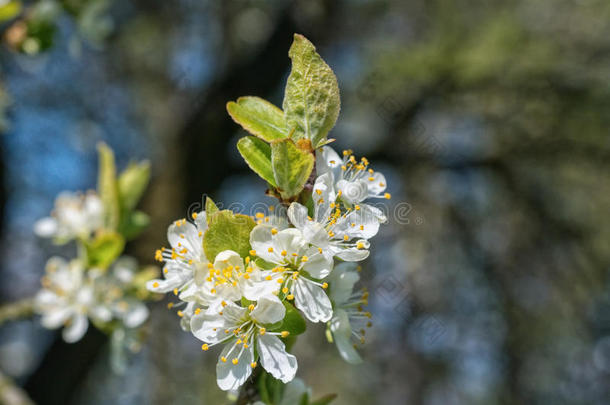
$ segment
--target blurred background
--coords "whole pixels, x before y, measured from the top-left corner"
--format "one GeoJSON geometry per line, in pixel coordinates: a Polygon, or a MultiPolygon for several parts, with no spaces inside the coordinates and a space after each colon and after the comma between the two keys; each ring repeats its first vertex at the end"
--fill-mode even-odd
{"type": "MultiPolygon", "coordinates": [[[[19,29],[12,19],[0,26],[4,40],[0,54],[1,228],[0,301],[7,302],[34,295],[49,255],[71,253],[34,237],[32,223],[48,214],[58,191],[95,189],[97,142],[104,141],[116,151],[120,168],[133,159],[151,159],[154,176],[141,208],[152,216],[152,227],[127,249],[143,263],[153,263],[153,250],[165,244],[166,227],[206,194],[226,207],[237,201],[245,211],[258,202],[273,202],[264,196],[265,183],[247,169],[234,145],[243,133],[225,112],[225,103],[242,95],[258,95],[280,105],[290,64],[287,54],[294,31],[306,35],[338,76],[343,110],[331,134],[338,149],[349,147],[386,175],[393,198],[387,204],[390,220],[373,242],[372,255],[363,265],[363,283],[371,289],[370,309],[374,317],[361,366],[346,365],[325,338],[322,325],[312,325],[296,347],[300,375],[314,390],[314,397],[338,392],[337,404],[608,404],[610,393],[610,136],[610,3],[606,0],[481,0],[335,1],[73,0],[41,2],[43,23],[19,29]]],[[[68,346],[57,333],[43,329],[36,319],[6,324],[0,329],[0,370],[39,404],[213,404],[227,403],[215,382],[216,353],[202,353],[197,340],[180,329],[177,316],[163,301],[154,304],[143,350],[132,357],[125,375],[113,375],[108,365],[109,340],[92,326],[82,341],[68,346]]]]}

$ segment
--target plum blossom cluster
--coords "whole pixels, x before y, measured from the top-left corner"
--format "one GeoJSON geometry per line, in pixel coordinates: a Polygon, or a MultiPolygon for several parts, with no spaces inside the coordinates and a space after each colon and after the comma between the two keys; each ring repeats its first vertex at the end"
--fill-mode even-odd
{"type": "Polygon", "coordinates": [[[371,314],[365,310],[368,300],[368,291],[354,289],[359,277],[358,263],[369,256],[370,242],[386,219],[381,210],[368,203],[375,198],[388,198],[384,175],[372,170],[366,158],[357,160],[351,151],[344,151],[342,159],[331,147],[325,146],[317,151],[316,171],[319,175],[314,180],[305,200],[283,204],[287,209],[269,208],[269,213],[258,213],[253,217],[244,218],[219,210],[210,199],[206,203],[206,210],[193,214],[191,219],[179,219],[169,226],[167,234],[169,245],[156,251],[156,259],[164,263],[163,278],[149,281],[147,286],[152,292],[174,294],[179,301],[168,306],[177,309],[182,327],[200,340],[204,351],[221,346],[217,364],[217,383],[222,390],[236,390],[245,383],[258,365],[275,378],[287,384],[296,376],[298,360],[285,349],[305,327],[304,318],[313,323],[326,323],[331,336],[343,358],[352,363],[360,362],[360,357],[355,348],[364,341],[365,329],[371,326],[371,314]],[[220,226],[227,228],[219,239],[220,247],[215,250],[210,248],[221,230],[220,226]],[[243,241],[232,237],[244,229],[248,229],[243,241]],[[222,215],[232,218],[232,223],[220,222],[222,215]],[[252,226],[234,225],[241,222],[252,226]]]}
{"type": "Polygon", "coordinates": [[[114,165],[114,155],[108,147],[100,144],[99,151],[100,166],[98,190],[85,193],[63,192],[58,196],[50,216],[36,221],[34,231],[39,237],[51,239],[54,244],[60,245],[71,243],[76,245],[77,257],[70,259],[54,256],[47,261],[44,275],[41,279],[41,288],[34,298],[34,311],[41,316],[41,324],[48,329],[63,328],[62,335],[65,341],[71,343],[80,340],[87,330],[90,323],[114,337],[124,336],[142,325],[150,314],[144,302],[150,294],[145,287],[146,281],[158,271],[150,267],[141,269],[134,258],[122,255],[125,241],[136,236],[147,225],[147,215],[134,209],[149,179],[149,167],[147,163],[132,164],[117,177],[114,165]]]}
{"type": "Polygon", "coordinates": [[[41,280],[42,288],[35,297],[35,311],[41,315],[41,323],[45,328],[54,329],[63,327],[62,336],[66,342],[71,343],[80,340],[87,330],[90,321],[101,328],[112,322],[118,322],[127,328],[135,328],[143,324],[148,317],[149,312],[145,304],[134,295],[128,293],[133,287],[137,266],[135,259],[125,256],[116,261],[108,271],[104,272],[98,268],[86,269],[79,259],[68,261],[60,257],[52,257],[47,262],[44,275],[41,280]]]}

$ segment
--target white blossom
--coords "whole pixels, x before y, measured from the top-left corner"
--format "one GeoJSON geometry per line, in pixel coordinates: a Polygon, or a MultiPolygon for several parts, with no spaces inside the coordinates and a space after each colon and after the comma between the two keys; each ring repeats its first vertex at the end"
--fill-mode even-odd
{"type": "Polygon", "coordinates": [[[172,291],[184,301],[192,301],[201,298],[192,293],[202,283],[209,270],[210,262],[206,256],[202,244],[203,236],[207,228],[206,212],[193,214],[193,224],[185,219],[180,219],[174,222],[168,227],[167,236],[171,248],[163,248],[156,251],[155,258],[159,261],[166,261],[163,269],[164,279],[151,280],[147,283],[147,287],[151,292],[165,293],[172,291]]]}
{"type": "Polygon", "coordinates": [[[103,227],[104,215],[103,205],[101,200],[95,192],[91,191],[84,195],[79,193],[63,192],[56,199],[54,209],[49,217],[41,219],[35,223],[34,231],[39,237],[54,238],[59,242],[64,243],[76,238],[86,239],[95,231],[103,227]]]}
{"type": "Polygon", "coordinates": [[[64,340],[71,343],[80,340],[88,328],[88,320],[102,324],[115,320],[120,321],[126,328],[134,328],[139,326],[148,318],[149,312],[144,303],[127,293],[133,279],[136,264],[134,259],[126,257],[121,258],[105,273],[96,268],[85,269],[80,260],[73,260],[69,262],[59,257],[53,257],[47,262],[45,275],[42,279],[42,288],[35,297],[35,310],[42,316],[41,322],[44,327],[54,329],[64,326],[63,335],[64,340]]]}
{"type": "Polygon", "coordinates": [[[370,205],[356,205],[352,208],[343,206],[337,202],[337,195],[334,188],[333,179],[331,173],[325,173],[317,178],[314,184],[312,196],[314,208],[314,213],[313,217],[308,216],[308,212],[306,207],[296,202],[292,203],[288,210],[288,216],[292,224],[302,232],[306,240],[324,251],[345,261],[362,261],[369,255],[368,249],[370,245],[368,239],[376,235],[380,223],[377,214],[370,205]]]}
{"type": "Polygon", "coordinates": [[[286,309],[276,296],[271,295],[260,299],[256,304],[251,304],[247,309],[232,302],[219,301],[212,305],[205,311],[193,316],[191,323],[191,330],[196,337],[204,342],[202,349],[207,351],[210,347],[220,344],[225,345],[220,355],[217,365],[217,383],[222,390],[234,390],[240,387],[251,374],[253,369],[257,366],[259,358],[262,367],[274,377],[286,383],[294,378],[297,368],[297,361],[294,356],[286,352],[284,344],[278,336],[284,337],[288,336],[288,331],[276,332],[267,331],[268,326],[280,321],[284,318],[286,309]]]}
{"type": "Polygon", "coordinates": [[[65,326],[62,334],[65,341],[70,343],[80,340],[87,330],[89,316],[97,320],[106,321],[111,319],[110,312],[96,301],[93,283],[93,279],[86,274],[84,268],[77,259],[69,262],[59,257],[53,257],[48,260],[46,267],[46,274],[42,279],[42,288],[35,297],[35,310],[42,315],[41,322],[44,327],[51,329],[55,329],[65,326]]]}
{"type": "Polygon", "coordinates": [[[360,277],[357,272],[357,264],[345,262],[336,266],[333,272],[329,277],[330,291],[330,296],[334,306],[333,316],[329,323],[329,327],[334,341],[341,356],[349,363],[358,364],[363,360],[355,349],[358,344],[364,344],[365,328],[372,326],[370,313],[363,310],[368,303],[368,292],[365,290],[354,292],[354,286],[360,277]]]}
{"type": "Polygon", "coordinates": [[[265,225],[258,225],[251,232],[250,241],[254,254],[270,264],[271,268],[261,270],[258,281],[259,294],[277,293],[283,298],[294,301],[296,307],[312,322],[327,322],[332,315],[332,306],[325,290],[327,283],[319,281],[325,278],[331,272],[333,265],[332,257],[323,253],[322,249],[313,246],[307,242],[300,231],[295,228],[290,228],[279,231],[272,227],[265,225]]]}
{"type": "MultiPolygon", "coordinates": [[[[332,176],[333,183],[342,200],[349,205],[362,204],[368,199],[376,199],[381,198],[390,199],[391,195],[385,191],[387,187],[385,176],[381,173],[375,171],[370,167],[368,159],[362,157],[360,161],[357,161],[351,150],[344,150],[341,158],[331,147],[325,146],[318,153],[316,157],[316,171],[319,176],[328,173],[332,176]]],[[[387,219],[381,210],[367,204],[369,210],[373,212],[381,222],[385,222],[387,219]]]]}

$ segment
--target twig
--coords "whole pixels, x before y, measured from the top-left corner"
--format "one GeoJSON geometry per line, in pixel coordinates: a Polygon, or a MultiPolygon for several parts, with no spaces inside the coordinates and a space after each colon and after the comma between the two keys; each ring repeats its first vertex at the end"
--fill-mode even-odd
{"type": "Polygon", "coordinates": [[[27,298],[0,306],[0,325],[1,325],[7,322],[30,317],[34,315],[34,300],[31,298],[27,298]]]}

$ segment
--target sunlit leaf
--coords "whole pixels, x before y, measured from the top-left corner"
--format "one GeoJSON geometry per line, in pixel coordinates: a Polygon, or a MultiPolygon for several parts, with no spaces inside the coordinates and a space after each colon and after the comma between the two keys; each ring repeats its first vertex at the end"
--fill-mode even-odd
{"type": "Polygon", "coordinates": [[[121,206],[124,210],[133,210],[139,201],[149,182],[150,176],[150,162],[142,162],[140,163],[131,163],[120,175],[118,181],[119,195],[121,206]]]}
{"type": "Polygon", "coordinates": [[[262,178],[275,187],[277,187],[271,163],[271,147],[266,143],[255,137],[249,136],[240,139],[237,144],[237,147],[240,153],[250,168],[262,178]]]}
{"type": "Polygon", "coordinates": [[[85,243],[85,247],[89,266],[104,269],[108,268],[119,256],[123,251],[125,240],[118,232],[104,232],[96,235],[96,237],[91,241],[85,243]]]}
{"type": "Polygon", "coordinates": [[[120,209],[118,183],[116,177],[116,171],[114,155],[111,149],[106,145],[102,143],[98,145],[99,166],[98,173],[98,192],[102,201],[104,206],[105,224],[106,228],[112,230],[116,230],[119,224],[120,218],[120,209]]]}
{"type": "Polygon", "coordinates": [[[231,102],[227,103],[227,111],[236,123],[240,124],[245,130],[258,137],[268,142],[287,138],[289,134],[282,110],[265,100],[258,97],[248,96],[239,98],[236,102],[231,102]]]}
{"type": "Polygon", "coordinates": [[[209,221],[209,226],[204,235],[203,246],[206,256],[209,260],[213,261],[217,254],[225,250],[232,250],[238,253],[242,257],[248,256],[250,245],[249,239],[251,230],[255,227],[255,222],[251,217],[240,214],[235,214],[229,210],[221,210],[210,216],[209,221]]]}
{"type": "Polygon", "coordinates": [[[289,51],[289,55],[292,61],[292,69],[286,85],[283,108],[288,128],[293,132],[292,136],[294,140],[305,138],[310,140],[315,149],[326,142],[326,136],[335,124],[340,110],[340,100],[337,80],[333,72],[316,51],[314,45],[303,36],[295,33],[293,43],[289,51]]]}
{"type": "Polygon", "coordinates": [[[21,1],[16,1],[12,0],[14,1],[9,1],[0,6],[0,23],[7,21],[17,16],[21,12],[22,6],[21,1]]]}
{"type": "Polygon", "coordinates": [[[297,147],[292,140],[288,139],[283,141],[273,143],[271,146],[271,160],[274,178],[282,198],[290,198],[299,194],[302,190],[312,171],[315,159],[312,153],[303,150],[297,147]]]}

